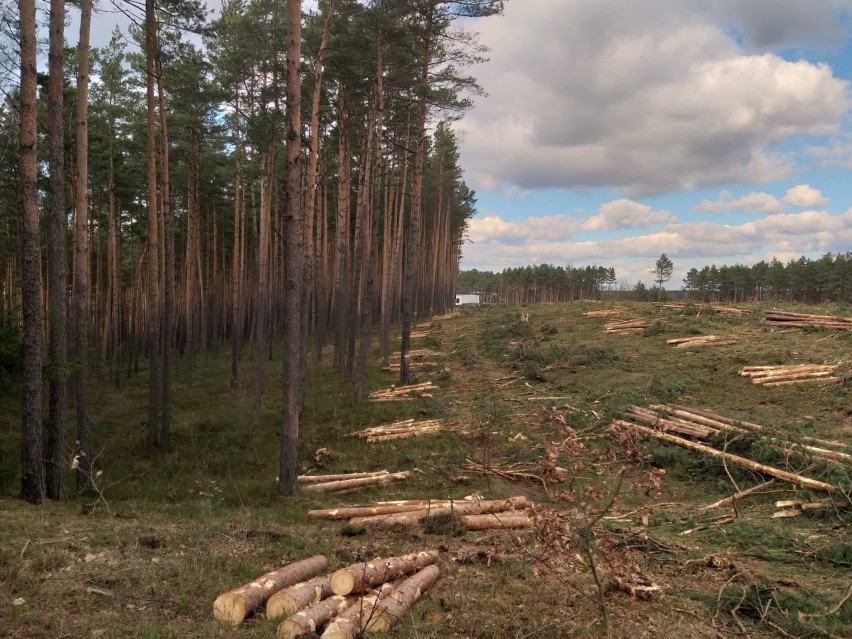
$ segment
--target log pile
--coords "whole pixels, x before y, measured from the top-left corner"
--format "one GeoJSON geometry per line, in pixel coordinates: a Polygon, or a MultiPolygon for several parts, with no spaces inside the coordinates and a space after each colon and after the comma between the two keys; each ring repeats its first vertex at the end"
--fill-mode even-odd
{"type": "Polygon", "coordinates": [[[648,327],[647,321],[642,319],[633,319],[629,320],[608,322],[604,327],[604,333],[626,333],[641,332],[648,327]]]}
{"type": "Polygon", "coordinates": [[[847,317],[843,318],[832,315],[824,315],[801,313],[787,311],[773,310],[764,311],[764,319],[765,323],[771,326],[776,326],[784,328],[802,328],[815,326],[832,329],[843,330],[852,330],[852,317],[847,317]]]}
{"type": "Polygon", "coordinates": [[[354,639],[371,626],[371,632],[386,630],[403,616],[423,592],[436,582],[441,573],[437,567],[438,551],[431,550],[398,557],[376,558],[368,562],[354,564],[324,576],[305,580],[328,567],[325,556],[317,556],[293,563],[234,590],[222,594],[214,603],[214,615],[217,620],[236,626],[265,603],[267,619],[283,619],[276,630],[278,639],[293,639],[318,633],[325,627],[322,637],[333,639],[354,639]]]}
{"type": "Polygon", "coordinates": [[[672,345],[676,348],[686,349],[691,348],[705,346],[717,346],[734,344],[737,341],[733,339],[723,339],[716,335],[707,335],[692,337],[670,339],[666,341],[667,344],[672,345]]]}
{"type": "Polygon", "coordinates": [[[412,419],[401,421],[387,425],[371,427],[352,433],[349,435],[364,439],[369,443],[379,442],[406,438],[439,432],[444,429],[445,425],[443,420],[437,419],[416,422],[412,419]]]}
{"type": "Polygon", "coordinates": [[[385,470],[372,473],[357,473],[338,475],[330,475],[302,476],[298,478],[302,492],[340,493],[365,487],[383,485],[411,477],[412,473],[407,471],[392,473],[385,470]]]}
{"type": "Polygon", "coordinates": [[[429,391],[439,388],[430,381],[424,383],[405,386],[392,386],[388,388],[372,392],[369,396],[370,401],[382,402],[397,401],[406,401],[414,399],[413,394],[417,394],[421,397],[430,398],[433,396],[429,391]]]}
{"type": "Polygon", "coordinates": [[[624,311],[623,307],[603,310],[591,311],[584,312],[583,315],[589,317],[603,317],[616,315],[620,314],[624,311]]]}
{"type": "Polygon", "coordinates": [[[752,378],[753,383],[768,387],[785,386],[806,383],[820,383],[824,384],[837,382],[841,379],[835,375],[841,364],[808,364],[786,365],[754,366],[744,366],[740,372],[740,376],[752,378]]]}
{"type": "MultiPolygon", "coordinates": [[[[709,305],[709,307],[713,312],[721,314],[729,314],[737,316],[745,315],[750,313],[750,310],[734,307],[715,305],[709,305]]],[[[683,310],[688,305],[684,303],[675,303],[669,302],[665,303],[661,302],[659,303],[654,303],[654,307],[678,310],[683,310]]]]}
{"type": "Polygon", "coordinates": [[[448,516],[456,516],[464,527],[469,530],[508,529],[532,528],[535,524],[528,510],[533,506],[523,495],[501,500],[484,500],[468,498],[461,500],[415,500],[391,502],[376,502],[366,505],[309,511],[309,516],[317,518],[336,520],[348,520],[351,525],[383,529],[395,526],[415,527],[428,517],[448,516]]]}
{"type": "MultiPolygon", "coordinates": [[[[696,442],[692,439],[704,439],[728,431],[739,433],[746,431],[765,431],[764,427],[750,422],[736,420],[705,410],[678,406],[652,405],[647,408],[635,406],[624,414],[625,419],[617,419],[612,422],[613,426],[631,429],[643,434],[744,467],[759,473],[797,485],[804,488],[837,494],[838,488],[830,484],[798,474],[766,465],[738,455],[718,450],[706,444],[696,442]]],[[[852,462],[852,455],[813,446],[783,441],[773,437],[767,437],[771,442],[788,452],[798,451],[810,456],[847,463],[852,462]]]]}

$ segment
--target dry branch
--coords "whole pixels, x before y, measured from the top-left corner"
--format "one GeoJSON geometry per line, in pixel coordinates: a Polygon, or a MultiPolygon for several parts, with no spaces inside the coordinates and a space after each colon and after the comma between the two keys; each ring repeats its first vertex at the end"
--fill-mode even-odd
{"type": "Polygon", "coordinates": [[[403,575],[412,573],[436,562],[438,558],[438,551],[430,550],[403,556],[383,559],[377,558],[368,562],[359,563],[339,570],[331,575],[331,586],[334,593],[340,595],[347,595],[354,592],[359,592],[403,575]]]}
{"type": "Polygon", "coordinates": [[[535,473],[531,472],[531,468],[519,463],[515,464],[501,464],[497,462],[492,462],[487,466],[476,462],[468,458],[465,463],[465,466],[468,470],[482,474],[490,474],[502,477],[513,481],[520,480],[530,480],[541,481],[541,477],[535,473]]]}
{"type": "Polygon", "coordinates": [[[745,490],[740,491],[728,497],[708,505],[706,505],[698,509],[700,511],[710,510],[724,505],[731,504],[741,499],[751,495],[757,494],[764,489],[772,486],[777,483],[777,479],[771,479],[769,480],[745,490]]]}
{"type": "Polygon", "coordinates": [[[213,605],[214,617],[218,620],[235,626],[240,624],[252,611],[264,604],[269,597],[278,591],[293,584],[307,580],[326,568],[328,563],[326,557],[321,555],[317,555],[300,561],[295,562],[267,574],[234,590],[224,593],[217,598],[213,605]]]}

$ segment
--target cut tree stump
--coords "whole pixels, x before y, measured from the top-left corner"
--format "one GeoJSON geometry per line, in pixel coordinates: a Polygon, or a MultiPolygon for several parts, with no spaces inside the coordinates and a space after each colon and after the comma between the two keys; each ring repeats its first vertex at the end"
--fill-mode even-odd
{"type": "Polygon", "coordinates": [[[261,607],[271,595],[284,588],[311,578],[326,568],[328,564],[326,557],[321,555],[317,555],[300,561],[295,562],[267,574],[234,590],[224,593],[217,598],[213,605],[214,617],[218,620],[236,626],[240,624],[245,618],[257,608],[261,607]]]}
{"type": "Polygon", "coordinates": [[[404,581],[389,593],[379,598],[374,605],[362,611],[361,622],[362,626],[367,633],[383,632],[387,630],[401,619],[423,592],[433,585],[440,576],[440,569],[433,564],[424,568],[404,581]]]}
{"type": "Polygon", "coordinates": [[[316,603],[303,611],[293,614],[279,624],[276,633],[278,639],[292,639],[316,633],[319,628],[357,602],[355,597],[332,596],[324,600],[316,603]]]}
{"type": "Polygon", "coordinates": [[[320,602],[332,594],[329,575],[299,583],[281,590],[268,599],[266,606],[266,619],[274,619],[278,617],[293,615],[307,606],[320,602]]]}
{"type": "Polygon", "coordinates": [[[437,550],[429,550],[399,557],[385,558],[377,558],[371,561],[356,564],[339,570],[332,574],[331,579],[332,592],[338,595],[346,595],[363,591],[369,588],[421,569],[436,562],[439,556],[437,550]]]}

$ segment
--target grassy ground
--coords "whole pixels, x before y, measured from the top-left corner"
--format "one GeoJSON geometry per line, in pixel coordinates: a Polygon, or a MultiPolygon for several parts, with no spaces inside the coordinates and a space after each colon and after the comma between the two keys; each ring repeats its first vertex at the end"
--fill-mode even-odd
{"type": "MultiPolygon", "coordinates": [[[[604,335],[606,319],[582,315],[605,304],[578,304],[472,310],[438,323],[420,344],[446,353],[446,371],[419,374],[443,387],[432,400],[351,406],[344,382],[326,365],[310,368],[299,458],[305,471],[414,470],[413,480],[341,497],[280,498],[276,491],[280,410],[280,361],[267,365],[268,391],[261,410],[252,410],[254,364],[246,357],[240,390],[228,391],[226,354],[200,361],[192,388],[175,382],[173,449],[153,452],[144,445],[147,392],[145,374],[122,380],[122,389],[93,385],[94,438],[102,499],[94,516],[81,514],[91,495],[32,509],[14,498],[18,423],[13,401],[0,407],[0,637],[273,637],[275,626],[259,617],[234,630],[218,626],[210,613],[214,597],[284,562],[316,553],[327,554],[332,567],[367,558],[429,547],[440,548],[443,578],[389,637],[617,637],[852,636],[852,601],[832,612],[852,584],[851,517],[843,512],[772,520],[773,501],[806,496],[783,484],[731,507],[702,512],[698,507],[762,480],[677,447],[624,439],[606,431],[611,419],[631,404],[677,401],[763,424],[791,439],[803,435],[852,441],[852,333],[770,330],[760,324],[760,308],[743,317],[720,316],[703,309],[659,310],[650,305],[628,305],[620,318],[645,317],[652,326],[642,334],[604,335]],[[346,536],[343,525],[306,519],[307,509],[376,499],[461,497],[477,492],[492,498],[524,493],[536,502],[539,531],[431,535],[416,529],[346,536]],[[762,388],[736,375],[742,365],[846,360],[844,383],[831,387],[762,388]],[[456,429],[443,434],[370,445],[345,435],[360,428],[418,415],[451,419],[456,429]],[[711,333],[738,336],[738,344],[683,351],[664,345],[667,338],[711,333]],[[549,481],[517,481],[473,472],[464,464],[467,457],[487,466],[514,466],[544,475],[549,481]],[[613,586],[619,581],[660,585],[663,594],[648,600],[633,598],[613,586]],[[729,524],[713,519],[733,515],[729,524]]],[[[852,467],[788,458],[794,470],[805,464],[811,476],[848,486],[852,467]]],[[[778,452],[763,441],[730,442],[754,457],[778,462],[778,452]]],[[[368,375],[369,390],[394,382],[376,363],[368,375]]]]}

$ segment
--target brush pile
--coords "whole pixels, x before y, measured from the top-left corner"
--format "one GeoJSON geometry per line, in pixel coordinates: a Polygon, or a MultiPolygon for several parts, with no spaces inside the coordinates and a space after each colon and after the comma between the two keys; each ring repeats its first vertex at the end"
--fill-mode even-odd
{"type": "Polygon", "coordinates": [[[444,429],[445,425],[443,420],[437,419],[416,422],[412,419],[401,421],[387,425],[371,427],[352,433],[349,435],[365,439],[369,443],[408,438],[421,435],[439,432],[444,429]]]}
{"type": "Polygon", "coordinates": [[[695,347],[708,346],[717,346],[734,344],[737,341],[733,339],[722,339],[718,336],[714,335],[701,336],[682,338],[670,339],[666,341],[667,344],[672,345],[676,348],[686,349],[695,347]]]}
{"type": "Polygon", "coordinates": [[[786,365],[754,366],[744,366],[740,372],[740,376],[752,378],[753,383],[768,387],[785,386],[806,383],[819,383],[824,384],[837,382],[841,379],[835,375],[841,364],[808,364],[786,365]]]}
{"type": "Polygon", "coordinates": [[[534,505],[521,495],[501,500],[483,500],[470,497],[460,500],[435,500],[435,499],[375,502],[366,505],[309,511],[308,516],[317,518],[335,520],[348,520],[351,525],[380,528],[388,528],[392,526],[416,527],[429,518],[457,518],[459,523],[467,530],[534,528],[534,522],[528,510],[534,505]]]}
{"type": "Polygon", "coordinates": [[[841,330],[852,330],[852,317],[841,318],[833,315],[823,315],[800,313],[776,310],[768,310],[764,312],[764,319],[766,324],[783,328],[793,328],[818,327],[841,330]]]}
{"type": "Polygon", "coordinates": [[[647,321],[642,319],[633,319],[629,320],[608,322],[604,327],[604,331],[607,333],[628,333],[641,332],[648,327],[647,321]]]}
{"type": "Polygon", "coordinates": [[[407,471],[391,473],[386,470],[382,471],[325,475],[304,475],[297,478],[301,492],[323,492],[340,493],[369,486],[382,485],[411,477],[412,473],[407,471]]]}
{"type": "Polygon", "coordinates": [[[236,627],[248,616],[265,606],[267,619],[283,619],[276,630],[278,639],[288,639],[317,634],[326,639],[353,639],[365,632],[383,632],[400,620],[423,593],[437,581],[440,571],[436,565],[439,552],[431,550],[398,557],[376,558],[368,562],[353,564],[328,575],[315,577],[327,567],[327,559],[320,555],[288,565],[218,597],[214,603],[214,618],[236,627]]]}
{"type": "MultiPolygon", "coordinates": [[[[782,469],[777,468],[697,442],[692,439],[705,439],[725,433],[736,435],[746,432],[766,432],[764,426],[741,420],[735,420],[707,410],[679,406],[652,405],[646,408],[635,406],[624,414],[625,419],[617,419],[612,422],[613,427],[630,429],[642,434],[652,437],[741,466],[762,474],[791,483],[804,488],[836,494],[841,492],[836,486],[782,469]]],[[[767,440],[787,453],[797,452],[807,456],[821,458],[833,462],[852,463],[852,455],[835,450],[781,440],[767,434],[767,440]]]]}
{"type": "Polygon", "coordinates": [[[392,386],[388,388],[372,392],[369,396],[370,401],[380,402],[413,400],[416,393],[419,397],[430,398],[434,395],[428,392],[438,388],[430,381],[424,383],[405,386],[392,386]]]}

